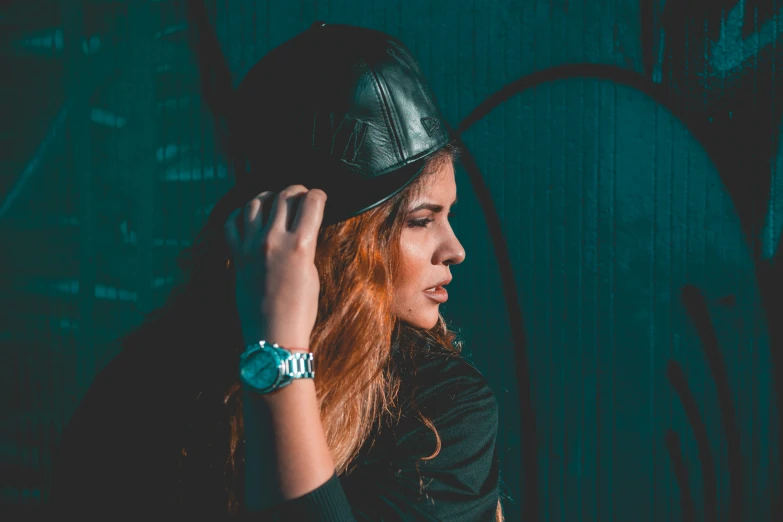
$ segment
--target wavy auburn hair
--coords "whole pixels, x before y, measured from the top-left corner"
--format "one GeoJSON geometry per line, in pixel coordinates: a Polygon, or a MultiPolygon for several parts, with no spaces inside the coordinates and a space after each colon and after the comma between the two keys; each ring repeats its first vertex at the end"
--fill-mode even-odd
{"type": "MultiPolygon", "coordinates": [[[[403,377],[389,361],[393,342],[397,342],[403,356],[410,357],[421,340],[456,353],[461,351],[462,343],[440,314],[435,327],[426,331],[402,323],[391,313],[394,285],[401,265],[398,245],[406,223],[405,211],[444,163],[455,161],[461,152],[455,139],[429,157],[421,174],[407,187],[384,203],[347,220],[324,227],[319,231],[315,260],[321,287],[316,323],[310,338],[311,350],[318,353],[318,378],[315,382],[321,417],[329,449],[339,475],[350,471],[352,462],[370,435],[374,424],[380,425],[384,413],[399,419],[401,412],[397,397],[403,377]]],[[[243,348],[233,290],[233,269],[226,265],[228,250],[222,235],[222,227],[199,236],[191,247],[183,251],[178,263],[186,277],[186,283],[171,293],[165,311],[181,310],[180,317],[189,324],[209,324],[210,328],[197,334],[198,345],[223,347],[225,364],[213,363],[216,391],[222,416],[228,419],[219,446],[228,438],[228,447],[213,453],[208,468],[222,467],[229,514],[240,514],[244,493],[244,429],[242,419],[242,394],[236,371],[237,355],[243,348]],[[205,305],[210,309],[199,312],[195,307],[205,305]],[[234,346],[236,351],[226,350],[225,346],[234,346]]],[[[441,444],[436,425],[418,411],[418,417],[436,436],[436,448],[432,454],[419,460],[432,460],[440,451],[441,444]]],[[[189,468],[189,449],[182,448],[179,467],[185,474],[189,468]]],[[[500,499],[496,511],[496,522],[504,521],[500,499]]],[[[151,320],[162,317],[164,310],[150,313],[151,320]]],[[[212,354],[210,361],[222,358],[220,354],[212,354]]],[[[420,476],[421,492],[425,488],[420,476]]]]}

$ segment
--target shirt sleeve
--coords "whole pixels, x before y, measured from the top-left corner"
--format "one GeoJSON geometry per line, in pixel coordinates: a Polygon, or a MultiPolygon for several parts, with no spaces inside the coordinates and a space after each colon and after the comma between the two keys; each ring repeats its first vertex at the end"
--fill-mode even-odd
{"type": "Polygon", "coordinates": [[[286,502],[280,508],[280,520],[315,521],[410,521],[494,521],[499,495],[499,463],[495,445],[498,426],[498,408],[495,395],[479,372],[463,361],[458,371],[447,372],[443,380],[424,387],[416,394],[417,405],[423,415],[432,420],[440,438],[440,452],[433,459],[419,461],[417,470],[417,460],[432,454],[436,447],[435,435],[415,414],[414,410],[407,407],[402,421],[391,434],[394,440],[389,451],[372,462],[366,462],[341,480],[335,475],[326,483],[309,494],[286,502]]]}
{"type": "Polygon", "coordinates": [[[278,521],[337,522],[356,522],[350,501],[349,501],[338,477],[336,471],[328,481],[311,492],[301,497],[287,501],[275,509],[272,520],[278,521]]]}

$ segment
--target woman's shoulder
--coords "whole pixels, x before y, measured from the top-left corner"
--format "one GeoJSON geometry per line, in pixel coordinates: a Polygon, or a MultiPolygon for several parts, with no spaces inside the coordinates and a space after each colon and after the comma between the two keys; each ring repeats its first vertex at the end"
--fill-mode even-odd
{"type": "Polygon", "coordinates": [[[404,396],[399,417],[390,418],[390,429],[383,429],[377,439],[368,441],[355,471],[342,479],[351,500],[362,510],[377,516],[391,505],[390,516],[405,515],[417,520],[425,513],[432,519],[445,520],[472,519],[488,520],[496,508],[498,494],[499,464],[495,446],[498,427],[498,410],[496,397],[484,376],[464,355],[451,350],[434,348],[416,353],[404,367],[400,391],[404,396]],[[379,497],[386,498],[383,502],[372,503],[379,497]]]}
{"type": "Polygon", "coordinates": [[[464,352],[429,343],[425,348],[415,351],[411,359],[405,364],[403,380],[407,379],[418,389],[463,388],[489,388],[486,378],[469,357],[464,352]]]}
{"type": "Polygon", "coordinates": [[[402,378],[401,396],[402,416],[410,419],[418,417],[419,413],[443,422],[452,417],[468,418],[481,417],[484,422],[497,424],[498,406],[496,395],[483,374],[466,356],[459,352],[445,348],[429,346],[428,349],[417,351],[411,361],[404,366],[402,378]]]}

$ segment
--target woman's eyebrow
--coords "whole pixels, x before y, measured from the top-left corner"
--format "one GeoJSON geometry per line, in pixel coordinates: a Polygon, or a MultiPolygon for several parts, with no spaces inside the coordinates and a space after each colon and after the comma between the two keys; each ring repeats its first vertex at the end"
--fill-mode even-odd
{"type": "MultiPolygon", "coordinates": [[[[440,213],[443,209],[443,205],[439,205],[432,203],[426,202],[417,206],[408,212],[415,212],[419,210],[425,209],[430,210],[436,213],[440,213]]],[[[458,199],[457,197],[451,205],[452,207],[458,203],[458,199]]]]}

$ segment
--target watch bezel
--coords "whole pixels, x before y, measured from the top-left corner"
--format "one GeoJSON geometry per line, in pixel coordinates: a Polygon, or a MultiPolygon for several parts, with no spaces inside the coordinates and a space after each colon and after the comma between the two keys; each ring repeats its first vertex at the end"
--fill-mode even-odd
{"type": "Polygon", "coordinates": [[[276,342],[270,346],[275,350],[275,352],[278,357],[278,377],[275,383],[275,388],[272,390],[282,388],[290,384],[295,379],[286,373],[286,360],[292,357],[292,352],[280,346],[276,342]]]}
{"type": "Polygon", "coordinates": [[[259,342],[248,344],[245,351],[240,357],[242,359],[249,357],[257,352],[262,352],[273,357],[275,361],[277,369],[277,375],[274,381],[268,387],[261,389],[254,386],[241,377],[240,371],[240,378],[244,384],[251,388],[255,393],[266,394],[290,384],[292,379],[285,374],[285,361],[289,356],[288,352],[276,343],[272,344],[265,343],[263,340],[259,342]]]}

